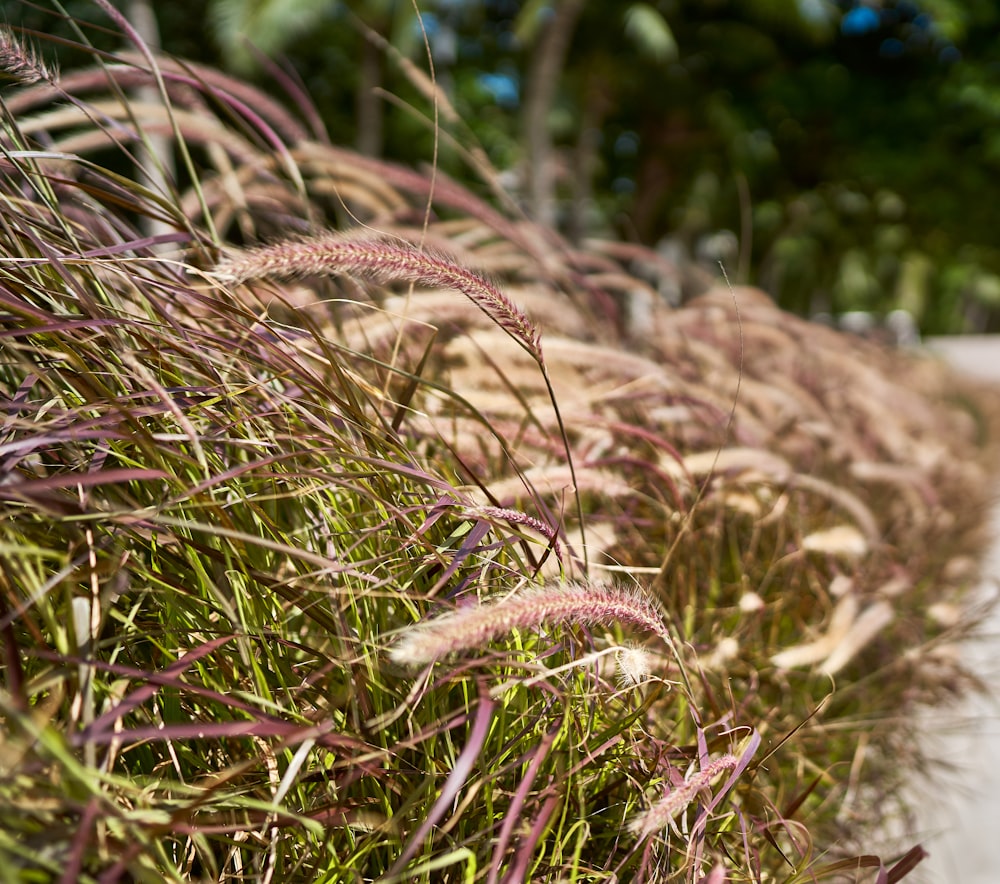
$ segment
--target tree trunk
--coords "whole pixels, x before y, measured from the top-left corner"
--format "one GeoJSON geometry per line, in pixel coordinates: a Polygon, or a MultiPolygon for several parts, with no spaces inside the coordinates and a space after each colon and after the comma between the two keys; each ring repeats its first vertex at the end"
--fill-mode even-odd
{"type": "Polygon", "coordinates": [[[528,210],[533,218],[551,226],[556,219],[555,181],[549,118],[576,24],[583,7],[583,0],[557,0],[551,19],[545,24],[532,56],[525,89],[523,125],[527,153],[526,162],[526,177],[528,210]]]}
{"type": "MultiPolygon", "coordinates": [[[[175,172],[172,142],[166,135],[147,134],[144,141],[137,148],[138,173],[137,180],[152,191],[162,195],[169,195],[172,191],[175,172]]],[[[130,0],[126,9],[127,17],[148,47],[155,54],[160,48],[159,30],[151,0],[130,0]]],[[[143,217],[140,224],[147,235],[154,236],[173,232],[173,226],[159,219],[143,217]]],[[[162,97],[154,84],[136,89],[135,97],[140,102],[158,104],[162,102],[162,97]]]]}
{"type": "Polygon", "coordinates": [[[580,128],[574,153],[571,214],[568,220],[568,234],[572,242],[580,243],[588,233],[588,224],[593,202],[593,181],[598,165],[598,154],[601,142],[601,126],[610,108],[609,91],[603,77],[596,73],[591,73],[585,78],[580,128]]]}
{"type": "Polygon", "coordinates": [[[363,155],[375,157],[381,156],[383,148],[383,102],[377,91],[382,83],[382,59],[380,49],[366,36],[362,41],[361,59],[357,97],[357,119],[358,127],[356,145],[359,152],[363,155]]]}

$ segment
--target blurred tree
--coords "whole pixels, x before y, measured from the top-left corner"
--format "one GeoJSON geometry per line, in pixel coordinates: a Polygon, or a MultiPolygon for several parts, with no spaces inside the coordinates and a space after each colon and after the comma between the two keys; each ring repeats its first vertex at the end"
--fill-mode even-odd
{"type": "Polygon", "coordinates": [[[799,0],[750,0],[740,3],[677,0],[659,4],[679,48],[676,60],[665,66],[615,46],[605,16],[582,17],[566,76],[593,81],[595,70],[604,70],[613,95],[601,127],[603,138],[595,191],[620,232],[651,243],[668,236],[675,250],[697,257],[703,246],[729,242],[717,231],[734,230],[752,278],[772,290],[785,305],[801,311],[910,308],[930,331],[993,327],[999,314],[991,302],[1000,256],[991,241],[995,200],[988,199],[996,173],[998,71],[1000,9],[993,3],[929,3],[834,4],[799,0]],[[934,268],[929,272],[902,272],[916,266],[934,268]],[[948,273],[956,262],[964,273],[948,273]]]}
{"type": "MultiPolygon", "coordinates": [[[[346,0],[212,0],[209,9],[209,19],[227,65],[246,76],[258,69],[260,59],[286,53],[294,41],[309,31],[318,29],[331,39],[336,25],[348,31],[357,54],[356,84],[356,146],[362,154],[380,156],[383,149],[384,109],[380,93],[384,79],[384,59],[380,41],[371,38],[376,35],[386,38],[403,56],[408,56],[417,45],[416,37],[421,31],[418,8],[411,0],[365,0],[351,3],[346,0]]],[[[420,6],[424,9],[432,8],[433,4],[424,0],[420,6]]]]}
{"type": "MultiPolygon", "coordinates": [[[[533,214],[552,219],[574,237],[609,232],[667,248],[692,260],[726,257],[728,267],[771,290],[785,306],[804,312],[910,308],[926,330],[1000,329],[1000,250],[994,241],[996,199],[992,195],[1000,158],[1000,5],[991,0],[670,0],[612,5],[569,0],[418,0],[439,78],[464,120],[533,214]]],[[[386,35],[402,56],[421,63],[422,34],[409,0],[211,0],[221,43],[213,47],[206,29],[189,26],[203,14],[202,4],[181,0],[155,7],[167,50],[240,66],[241,34],[269,53],[288,53],[336,140],[413,163],[432,156],[431,127],[411,113],[387,113],[382,89],[430,116],[426,97],[364,37],[359,21],[386,35]]],[[[8,16],[46,33],[59,33],[59,15],[25,3],[8,16]]],[[[97,22],[99,14],[84,0],[67,0],[69,12],[97,22]]],[[[443,152],[440,160],[450,174],[462,174],[459,153],[443,152]]]]}
{"type": "Polygon", "coordinates": [[[527,68],[522,126],[525,148],[526,195],[529,212],[535,219],[552,226],[556,221],[555,193],[550,124],[550,116],[562,75],[576,23],[584,7],[583,0],[558,0],[548,1],[526,3],[519,19],[518,31],[522,41],[533,44],[527,68]]]}
{"type": "Polygon", "coordinates": [[[208,6],[208,20],[228,67],[246,76],[258,68],[259,56],[272,56],[285,52],[292,40],[319,25],[339,0],[212,0],[208,6]]]}

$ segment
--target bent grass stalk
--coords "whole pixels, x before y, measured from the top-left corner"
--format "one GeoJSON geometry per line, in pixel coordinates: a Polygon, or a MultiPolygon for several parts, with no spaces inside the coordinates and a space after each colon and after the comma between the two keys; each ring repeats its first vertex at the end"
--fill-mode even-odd
{"type": "MultiPolygon", "coordinates": [[[[581,495],[576,487],[576,474],[570,443],[542,350],[538,329],[525,313],[502,291],[486,279],[444,256],[434,254],[405,243],[391,242],[378,238],[350,237],[334,232],[327,232],[314,237],[282,242],[240,252],[217,265],[214,276],[224,282],[241,283],[257,278],[273,277],[288,279],[302,276],[349,272],[380,282],[401,281],[455,289],[467,297],[511,336],[536,362],[541,372],[555,415],[572,480],[577,513],[581,532],[586,532],[581,495]]],[[[585,544],[582,552],[584,572],[589,568],[585,544]]]]}

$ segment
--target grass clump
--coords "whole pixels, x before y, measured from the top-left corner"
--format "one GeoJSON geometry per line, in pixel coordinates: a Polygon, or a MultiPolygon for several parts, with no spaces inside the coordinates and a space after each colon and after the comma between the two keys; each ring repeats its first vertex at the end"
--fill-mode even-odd
{"type": "Polygon", "coordinates": [[[956,696],[972,682],[946,650],[970,623],[964,598],[983,539],[973,528],[986,502],[981,439],[958,385],[934,363],[868,346],[779,313],[760,292],[711,290],[679,311],[663,307],[629,264],[639,250],[592,242],[582,249],[489,206],[461,187],[312,140],[300,122],[244,86],[192,65],[127,53],[78,73],[25,76],[9,33],[0,55],[21,85],[4,98],[0,196],[0,387],[7,402],[0,445],[2,688],[0,692],[0,857],[26,880],[486,880],[819,880],[869,867],[880,880],[899,880],[919,858],[919,848],[895,863],[857,852],[876,830],[869,793],[880,816],[920,759],[902,722],[921,705],[956,696]],[[172,145],[160,186],[135,167],[135,152],[155,133],[172,145]],[[161,102],[137,103],[131,91],[153,83],[161,102]]]}

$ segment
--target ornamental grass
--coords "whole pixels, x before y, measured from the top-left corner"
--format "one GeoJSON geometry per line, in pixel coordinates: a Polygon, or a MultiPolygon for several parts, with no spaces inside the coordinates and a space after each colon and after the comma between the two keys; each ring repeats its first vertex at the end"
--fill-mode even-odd
{"type": "Polygon", "coordinates": [[[356,155],[254,88],[194,64],[154,56],[117,17],[127,49],[79,71],[55,72],[13,32],[4,31],[0,198],[0,552],[0,868],[8,880],[83,882],[168,881],[900,881],[921,859],[921,846],[886,842],[887,819],[907,820],[902,786],[934,772],[914,728],[978,685],[954,652],[982,615],[974,594],[989,501],[993,393],[966,387],[933,360],[855,339],[786,314],[759,291],[709,283],[673,309],[658,294],[682,272],[637,246],[594,241],[574,244],[447,178],[356,155]]]}

